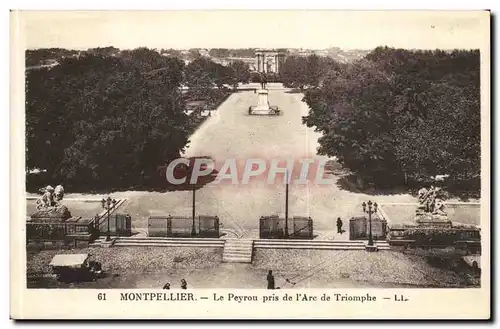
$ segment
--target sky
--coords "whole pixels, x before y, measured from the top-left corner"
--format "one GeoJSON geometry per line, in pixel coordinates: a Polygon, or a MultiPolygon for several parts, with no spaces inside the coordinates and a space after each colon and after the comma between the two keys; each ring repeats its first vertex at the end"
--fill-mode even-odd
{"type": "Polygon", "coordinates": [[[270,48],[304,48],[321,49],[331,47],[339,47],[343,49],[370,49],[380,46],[387,46],[412,49],[448,49],[461,48],[465,49],[480,48],[489,37],[489,12],[483,11],[455,12],[447,11],[285,11],[211,11],[18,11],[11,14],[11,29],[13,36],[17,36],[24,47],[29,49],[55,47],[73,49],[112,46],[122,49],[128,49],[144,46],[151,48],[251,48],[255,47],[270,48]]]}

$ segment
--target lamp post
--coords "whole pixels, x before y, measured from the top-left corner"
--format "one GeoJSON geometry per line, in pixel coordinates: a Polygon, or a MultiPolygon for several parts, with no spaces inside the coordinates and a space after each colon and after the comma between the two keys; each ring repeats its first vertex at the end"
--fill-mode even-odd
{"type": "Polygon", "coordinates": [[[378,205],[375,201],[373,204],[371,200],[367,202],[369,203],[362,202],[363,211],[364,213],[368,213],[369,223],[369,235],[368,246],[373,246],[372,226],[372,214],[376,213],[377,211],[378,205]]]}
{"type": "Polygon", "coordinates": [[[284,234],[286,239],[290,238],[289,237],[288,226],[288,204],[289,200],[288,179],[288,169],[286,172],[286,181],[285,202],[285,230],[284,234]]]}
{"type": "Polygon", "coordinates": [[[192,225],[191,236],[196,236],[195,218],[195,212],[196,214],[195,207],[195,201],[196,187],[197,186],[193,185],[192,202],[192,225]]]}
{"type": "Polygon", "coordinates": [[[108,196],[105,200],[104,197],[101,201],[103,209],[105,209],[107,212],[107,230],[106,241],[110,241],[111,240],[110,235],[110,211],[115,205],[117,201],[108,196]]]}

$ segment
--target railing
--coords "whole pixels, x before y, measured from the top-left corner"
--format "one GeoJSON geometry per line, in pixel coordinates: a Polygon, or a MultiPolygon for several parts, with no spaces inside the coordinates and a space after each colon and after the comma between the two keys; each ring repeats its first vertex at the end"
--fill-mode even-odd
{"type": "Polygon", "coordinates": [[[189,237],[193,236],[202,237],[211,237],[218,238],[220,235],[220,229],[222,226],[217,216],[198,216],[197,225],[195,221],[194,233],[193,230],[193,221],[192,217],[172,216],[151,216],[148,220],[148,236],[165,237],[189,237]]]}
{"type": "Polygon", "coordinates": [[[295,239],[313,239],[313,220],[306,217],[293,217],[288,219],[288,225],[285,224],[286,220],[277,216],[265,216],[260,218],[259,233],[260,239],[282,239],[286,238],[295,239]],[[285,227],[288,227],[288,232],[285,232],[285,227]]]}
{"type": "Polygon", "coordinates": [[[40,223],[26,222],[26,235],[27,241],[62,241],[66,240],[70,237],[76,237],[80,236],[83,238],[91,239],[95,233],[94,224],[89,222],[85,223],[40,223]]]}

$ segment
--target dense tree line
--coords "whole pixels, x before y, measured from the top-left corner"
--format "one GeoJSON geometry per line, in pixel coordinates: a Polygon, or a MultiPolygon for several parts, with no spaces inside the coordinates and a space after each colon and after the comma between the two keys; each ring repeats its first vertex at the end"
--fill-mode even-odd
{"type": "Polygon", "coordinates": [[[345,64],[338,63],[329,57],[321,57],[316,55],[306,56],[299,56],[294,55],[286,57],[286,58],[280,70],[280,77],[285,87],[304,89],[306,87],[318,87],[322,81],[324,79],[332,72],[338,71],[345,64]]]}
{"type": "Polygon", "coordinates": [[[339,66],[322,74],[318,86],[307,90],[304,98],[311,109],[309,116],[304,117],[304,123],[323,133],[319,141],[319,154],[338,157],[339,161],[365,182],[382,185],[431,183],[435,175],[449,175],[447,183],[463,190],[478,190],[480,179],[480,68],[479,51],[413,51],[379,47],[362,59],[346,66],[339,66]]]}
{"type": "Polygon", "coordinates": [[[69,57],[78,54],[78,51],[74,50],[70,50],[59,48],[44,48],[46,49],[26,50],[25,55],[25,61],[27,67],[36,66],[40,65],[47,64],[46,61],[51,60],[58,60],[64,57],[69,57]]]}
{"type": "Polygon", "coordinates": [[[194,98],[214,105],[226,95],[220,92],[214,95],[212,86],[223,88],[224,84],[237,83],[238,78],[233,67],[225,67],[202,58],[191,63],[186,67],[181,59],[161,55],[156,51],[144,47],[129,51],[122,51],[119,56],[105,56],[102,52],[61,59],[59,65],[49,69],[26,70],[26,171],[36,168],[47,170],[44,177],[52,184],[61,182],[72,187],[93,188],[115,188],[154,183],[159,179],[158,168],[178,156],[187,145],[189,136],[198,122],[190,119],[185,110],[186,98],[194,98]],[[186,95],[180,88],[183,83],[191,88],[186,95]]]}

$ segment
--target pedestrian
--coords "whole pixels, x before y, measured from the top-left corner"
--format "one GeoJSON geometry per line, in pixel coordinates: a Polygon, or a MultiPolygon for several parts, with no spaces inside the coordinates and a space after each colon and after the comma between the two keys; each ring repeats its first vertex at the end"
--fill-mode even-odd
{"type": "Polygon", "coordinates": [[[163,289],[170,290],[170,283],[167,282],[163,287],[163,289]]]}
{"type": "Polygon", "coordinates": [[[275,289],[275,282],[274,277],[271,270],[268,271],[267,279],[268,285],[267,284],[267,289],[275,289]]]}
{"type": "Polygon", "coordinates": [[[343,232],[342,228],[343,224],[343,223],[340,217],[338,217],[337,220],[337,233],[338,233],[342,234],[343,232]]]}
{"type": "Polygon", "coordinates": [[[182,279],[181,282],[181,289],[187,289],[187,283],[185,279],[182,279]]]}

